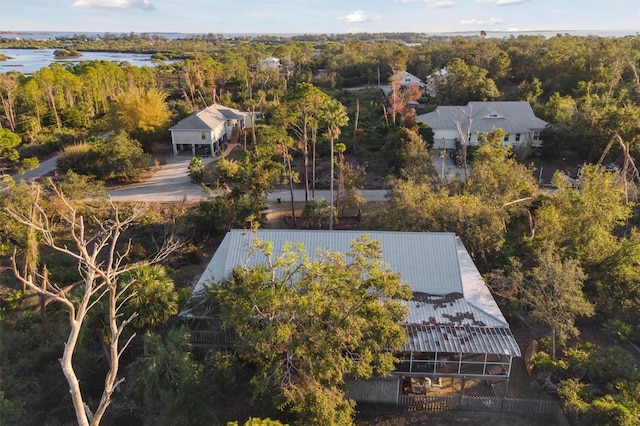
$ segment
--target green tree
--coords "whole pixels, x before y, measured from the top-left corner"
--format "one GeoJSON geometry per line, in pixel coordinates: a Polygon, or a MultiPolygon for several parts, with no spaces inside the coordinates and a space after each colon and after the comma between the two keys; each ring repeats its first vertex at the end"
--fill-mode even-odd
{"type": "Polygon", "coordinates": [[[199,157],[192,157],[189,164],[187,169],[187,173],[190,178],[191,182],[198,183],[203,182],[205,168],[203,162],[199,157]]]}
{"type": "Polygon", "coordinates": [[[328,219],[331,215],[330,211],[331,207],[329,200],[322,198],[324,199],[317,199],[311,200],[307,203],[305,205],[302,212],[301,217],[306,227],[309,228],[321,229],[325,223],[328,223],[328,219]]]}
{"type": "Polygon", "coordinates": [[[99,141],[93,144],[91,148],[91,152],[95,153],[97,157],[96,163],[92,165],[93,172],[96,177],[103,180],[113,180],[127,182],[136,180],[144,171],[150,167],[151,159],[150,155],[145,153],[140,143],[136,140],[130,138],[125,132],[121,131],[103,141],[99,141]]]}
{"type": "MultiPolygon", "coordinates": [[[[309,201],[309,154],[310,148],[309,144],[312,131],[317,131],[319,120],[323,105],[328,101],[329,97],[318,88],[309,83],[299,83],[294,89],[287,93],[279,110],[276,115],[276,121],[292,132],[297,140],[303,155],[304,166],[303,167],[303,172],[305,183],[305,202],[309,201]]],[[[315,145],[311,151],[315,154],[315,145]]]]}
{"type": "Polygon", "coordinates": [[[549,326],[552,334],[552,355],[555,359],[557,339],[563,346],[568,338],[577,336],[579,332],[575,325],[575,318],[582,316],[592,316],[594,312],[593,305],[587,301],[582,291],[583,282],[586,277],[578,262],[572,258],[562,259],[558,249],[549,243],[537,253],[536,266],[525,272],[522,277],[520,289],[523,302],[530,307],[531,317],[549,326]]]}
{"type": "Polygon", "coordinates": [[[435,191],[431,183],[397,180],[387,195],[389,201],[365,217],[362,226],[366,229],[375,229],[420,232],[452,232],[460,236],[470,254],[477,261],[483,260],[487,267],[505,243],[505,228],[504,224],[506,217],[504,210],[488,203],[479,196],[471,194],[451,194],[445,189],[435,191]]]}
{"type": "Polygon", "coordinates": [[[178,294],[175,290],[173,281],[164,266],[159,265],[146,265],[122,275],[124,293],[128,299],[128,303],[123,307],[122,311],[125,316],[136,314],[131,324],[132,330],[141,331],[153,330],[164,324],[178,313],[178,294]]]}
{"type": "Polygon", "coordinates": [[[13,162],[18,161],[20,156],[17,148],[21,142],[20,136],[6,129],[0,128],[0,161],[9,161],[13,162]]]}
{"type": "Polygon", "coordinates": [[[420,134],[415,129],[409,129],[402,127],[400,135],[400,145],[398,155],[398,175],[401,179],[417,181],[428,178],[433,181],[435,179],[434,170],[432,163],[432,156],[420,134]]]}
{"type": "Polygon", "coordinates": [[[190,424],[215,424],[217,417],[215,410],[216,383],[208,380],[203,369],[203,365],[191,360],[189,334],[183,328],[172,328],[164,339],[159,335],[148,333],[144,336],[145,344],[145,353],[128,366],[132,384],[137,394],[141,396],[146,408],[145,419],[155,424],[176,425],[184,424],[184,419],[189,419],[190,424]]]}
{"type": "Polygon", "coordinates": [[[335,201],[334,196],[334,166],[335,162],[334,149],[334,141],[339,138],[341,131],[341,127],[344,127],[348,122],[348,117],[346,109],[339,101],[333,99],[324,105],[321,114],[321,118],[326,122],[330,143],[330,201],[331,207],[329,210],[329,229],[333,230],[334,214],[334,205],[335,201]]]}
{"type": "Polygon", "coordinates": [[[382,263],[379,243],[363,237],[353,241],[351,251],[346,254],[324,252],[314,260],[298,245],[288,244],[281,256],[274,256],[268,243],[256,242],[258,249],[268,258],[256,267],[238,267],[227,280],[212,284],[210,293],[220,308],[225,327],[232,329],[239,335],[236,349],[241,357],[253,363],[257,369],[251,381],[257,396],[271,398],[279,409],[293,414],[307,425],[352,424],[353,403],[345,399],[344,380],[346,375],[361,378],[387,374],[394,369],[393,349],[400,347],[406,337],[400,322],[406,314],[406,308],[400,299],[410,298],[410,289],[401,283],[399,276],[382,263]]]}
{"type": "Polygon", "coordinates": [[[619,240],[615,232],[629,218],[631,206],[624,204],[624,193],[615,174],[606,172],[601,168],[593,166],[584,166],[579,174],[580,184],[577,188],[560,175],[556,175],[553,182],[557,189],[543,204],[537,211],[537,222],[533,244],[543,244],[547,241],[553,242],[569,256],[577,259],[588,272],[615,253],[619,240]]]}
{"type": "Polygon", "coordinates": [[[528,101],[528,102],[532,103],[536,102],[539,97],[543,94],[542,86],[541,81],[534,77],[532,81],[524,81],[518,85],[516,92],[518,100],[528,101]]]}
{"type": "Polygon", "coordinates": [[[126,131],[136,139],[141,140],[145,140],[156,131],[164,128],[168,121],[169,117],[169,113],[165,102],[166,94],[156,89],[149,89],[145,91],[135,90],[121,93],[115,97],[111,105],[111,113],[112,125],[114,129],[126,131]]]}
{"type": "Polygon", "coordinates": [[[481,135],[479,147],[474,151],[472,172],[465,185],[465,191],[479,196],[493,205],[500,206],[534,196],[538,188],[533,176],[531,169],[518,162],[514,157],[510,147],[501,145],[506,133],[500,128],[488,134],[481,135]]]}
{"type": "Polygon", "coordinates": [[[258,129],[257,137],[259,146],[268,145],[273,146],[276,153],[276,157],[280,157],[283,165],[283,182],[287,184],[291,195],[290,200],[291,211],[294,227],[297,227],[297,222],[293,195],[294,187],[294,183],[299,183],[299,175],[297,171],[293,170],[292,163],[294,142],[293,138],[289,136],[284,128],[268,125],[261,125],[258,129]]]}
{"type": "Polygon", "coordinates": [[[494,80],[488,77],[487,78],[488,70],[474,65],[469,66],[464,60],[456,57],[447,67],[447,77],[441,81],[438,88],[438,97],[444,104],[463,105],[473,100],[487,101],[496,99],[500,96],[500,92],[494,80]]]}

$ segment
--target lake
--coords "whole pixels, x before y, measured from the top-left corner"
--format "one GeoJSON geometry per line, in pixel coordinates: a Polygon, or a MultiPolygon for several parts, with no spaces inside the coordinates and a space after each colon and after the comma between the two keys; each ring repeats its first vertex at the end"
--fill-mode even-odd
{"type": "MultiPolygon", "coordinates": [[[[121,62],[125,61],[135,66],[154,66],[157,64],[151,61],[151,54],[144,54],[113,52],[82,52],[83,56],[74,58],[56,59],[53,53],[55,49],[0,49],[0,52],[10,58],[5,61],[0,61],[0,73],[5,73],[11,71],[17,71],[27,75],[32,73],[55,62],[63,64],[68,63],[78,63],[82,61],[103,60],[115,62],[121,62]]],[[[173,61],[167,61],[168,64],[173,61]]]]}

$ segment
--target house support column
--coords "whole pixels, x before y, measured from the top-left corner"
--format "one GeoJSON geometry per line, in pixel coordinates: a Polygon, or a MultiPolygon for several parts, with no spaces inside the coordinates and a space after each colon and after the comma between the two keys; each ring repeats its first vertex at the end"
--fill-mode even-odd
{"type": "Polygon", "coordinates": [[[461,409],[462,408],[464,395],[466,382],[466,378],[463,377],[461,380],[461,388],[459,405],[459,409],[461,409]]]}
{"type": "Polygon", "coordinates": [[[511,369],[512,365],[512,361],[513,357],[509,355],[509,365],[503,393],[502,397],[499,404],[499,411],[502,411],[503,404],[505,397],[506,399],[508,388],[509,382],[511,369]]]}
{"type": "Polygon", "coordinates": [[[176,143],[172,143],[173,152],[174,156],[177,156],[177,147],[176,143]]]}
{"type": "Polygon", "coordinates": [[[196,155],[196,146],[195,144],[191,144],[192,157],[195,157],[196,155]]]}

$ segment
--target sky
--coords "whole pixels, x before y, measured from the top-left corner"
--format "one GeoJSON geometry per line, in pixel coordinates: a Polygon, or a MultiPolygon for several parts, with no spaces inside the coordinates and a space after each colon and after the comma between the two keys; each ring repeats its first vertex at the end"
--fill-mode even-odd
{"type": "Polygon", "coordinates": [[[630,35],[640,32],[640,0],[246,0],[242,1],[194,0],[0,0],[0,31],[56,31],[128,33],[162,32],[232,34],[297,34],[366,32],[419,32],[423,33],[501,31],[546,31],[629,30],[630,35]]]}

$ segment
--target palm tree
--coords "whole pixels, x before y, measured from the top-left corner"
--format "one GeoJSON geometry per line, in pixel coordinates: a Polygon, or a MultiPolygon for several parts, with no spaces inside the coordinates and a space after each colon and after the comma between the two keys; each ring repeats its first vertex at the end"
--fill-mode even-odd
{"type": "Polygon", "coordinates": [[[329,211],[329,229],[333,230],[334,212],[334,141],[339,138],[341,131],[341,127],[345,126],[348,122],[348,117],[346,109],[342,103],[332,98],[324,107],[322,111],[322,119],[326,122],[328,130],[328,134],[330,141],[330,155],[331,159],[330,164],[330,193],[331,207],[329,211]]]}
{"type": "Polygon", "coordinates": [[[128,289],[130,297],[123,310],[131,313],[136,312],[137,316],[132,323],[132,328],[139,332],[153,329],[165,323],[173,316],[177,314],[178,308],[178,295],[174,288],[174,284],[163,265],[146,265],[130,272],[123,277],[123,283],[131,283],[128,289]]]}

